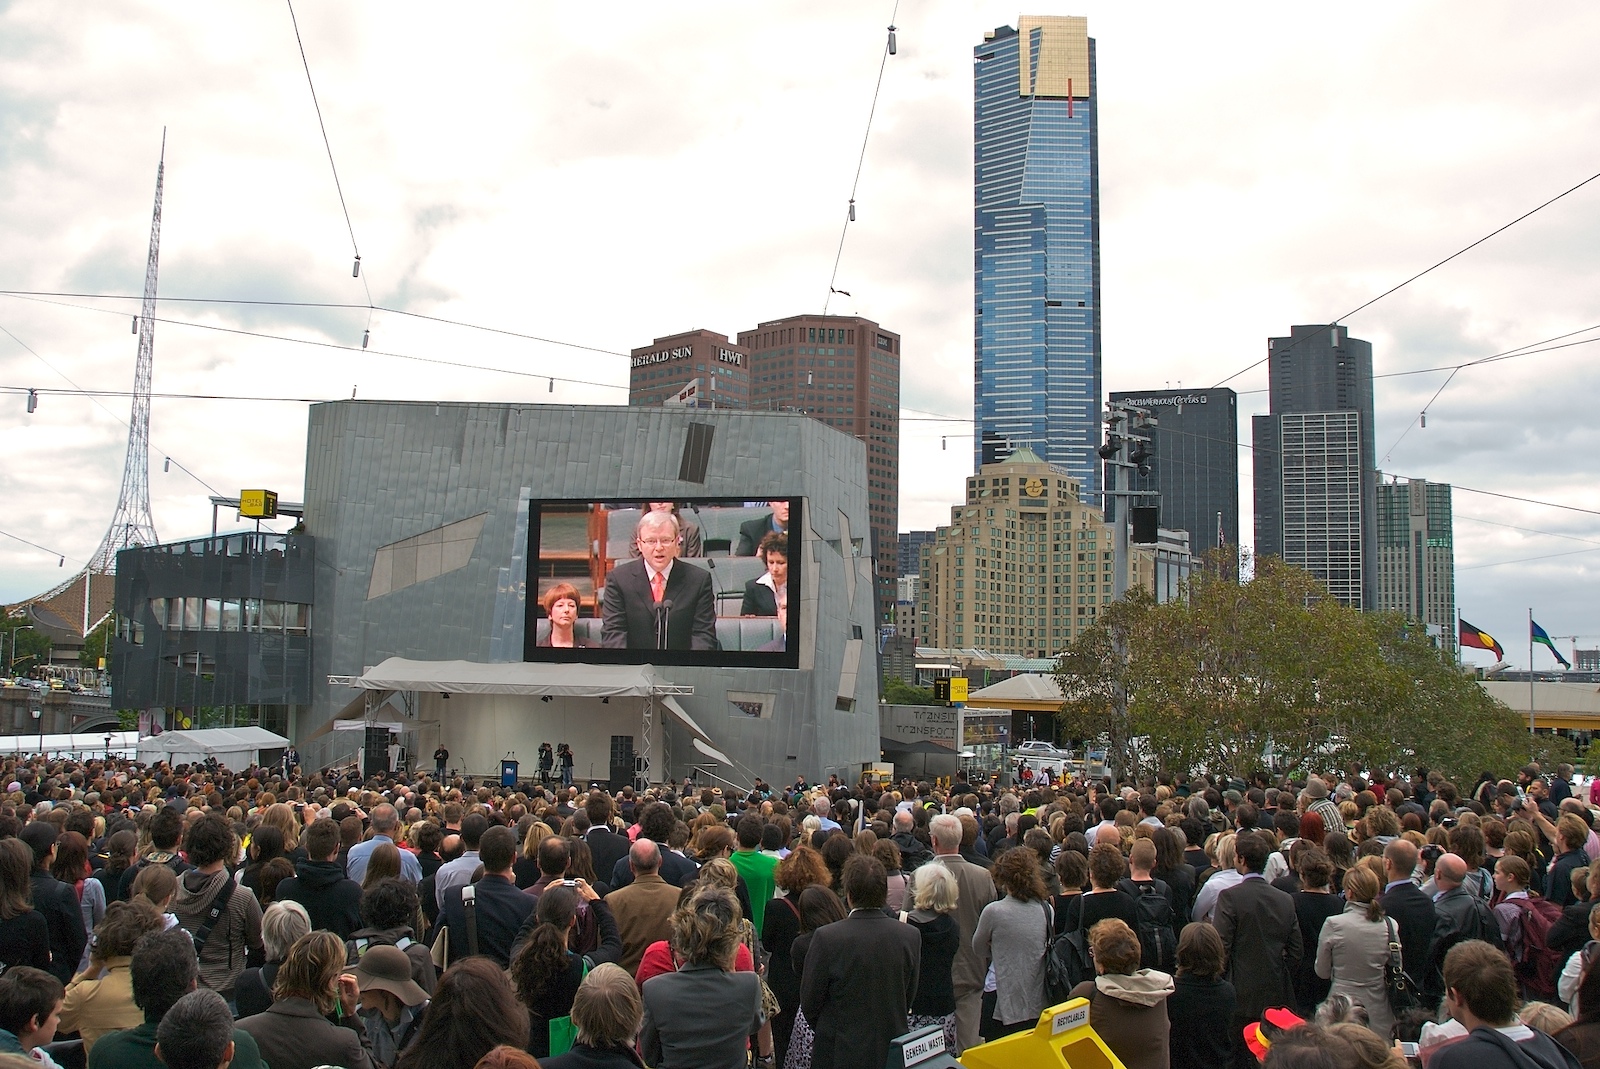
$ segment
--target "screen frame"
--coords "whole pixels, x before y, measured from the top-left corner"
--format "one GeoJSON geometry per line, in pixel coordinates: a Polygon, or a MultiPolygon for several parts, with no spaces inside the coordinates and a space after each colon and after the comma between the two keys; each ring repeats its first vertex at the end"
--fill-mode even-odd
{"type": "MultiPolygon", "coordinates": [[[[759,501],[788,500],[790,509],[789,526],[791,533],[785,631],[788,640],[783,651],[753,651],[574,648],[538,646],[538,623],[546,616],[539,600],[542,518],[551,506],[605,506],[610,509],[637,508],[647,499],[617,496],[589,498],[533,498],[528,501],[523,662],[632,665],[641,664],[700,667],[797,669],[800,664],[800,576],[805,566],[793,536],[798,533],[803,546],[805,501],[802,495],[773,493],[760,497],[759,501]]],[[[755,497],[697,496],[677,499],[680,507],[746,507],[755,497]]],[[[722,560],[726,557],[684,559],[679,566],[702,567],[690,560],[722,560]]],[[[647,500],[666,500],[658,496],[647,500]]]]}

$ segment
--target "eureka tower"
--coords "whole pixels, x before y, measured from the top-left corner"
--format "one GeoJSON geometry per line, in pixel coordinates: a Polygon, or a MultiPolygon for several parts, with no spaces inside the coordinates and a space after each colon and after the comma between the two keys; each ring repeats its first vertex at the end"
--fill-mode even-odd
{"type": "Polygon", "coordinates": [[[1098,495],[1101,473],[1094,453],[1100,443],[1101,339],[1097,111],[1094,46],[1084,17],[1022,16],[1017,28],[1002,27],[988,33],[974,52],[975,248],[975,467],[995,463],[1023,445],[1079,480],[1086,500],[1098,495]]]}

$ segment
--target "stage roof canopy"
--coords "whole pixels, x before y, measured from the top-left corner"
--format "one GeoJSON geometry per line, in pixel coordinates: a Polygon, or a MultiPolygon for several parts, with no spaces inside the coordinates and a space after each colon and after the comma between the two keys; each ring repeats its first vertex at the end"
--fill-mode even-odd
{"type": "Polygon", "coordinates": [[[395,690],[469,694],[512,694],[567,697],[645,697],[655,694],[681,693],[687,689],[658,678],[650,665],[553,664],[520,662],[486,663],[463,661],[422,661],[395,657],[388,659],[351,681],[355,687],[372,690],[395,690]]]}

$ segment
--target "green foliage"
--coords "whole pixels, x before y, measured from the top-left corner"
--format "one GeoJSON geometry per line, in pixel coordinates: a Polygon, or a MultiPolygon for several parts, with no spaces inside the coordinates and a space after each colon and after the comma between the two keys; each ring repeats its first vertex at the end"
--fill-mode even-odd
{"type": "Polygon", "coordinates": [[[1236,583],[1240,560],[1215,554],[1192,577],[1184,599],[1155,606],[1145,599],[1112,607],[1060,657],[1056,673],[1066,700],[1060,717],[1072,736],[1107,733],[1125,771],[1135,771],[1142,750],[1166,770],[1247,775],[1269,765],[1281,771],[1356,767],[1386,769],[1425,765],[1471,781],[1484,768],[1507,774],[1527,760],[1530,742],[1518,715],[1490,697],[1400,615],[1356,612],[1337,603],[1310,574],[1274,558],[1259,559],[1249,582],[1236,583]]]}
{"type": "Polygon", "coordinates": [[[1590,744],[1581,762],[1574,762],[1585,775],[1592,776],[1600,775],[1600,737],[1596,737],[1590,744]]]}
{"type": "Polygon", "coordinates": [[[37,666],[48,662],[52,643],[46,634],[36,627],[28,626],[23,618],[7,618],[0,622],[0,639],[4,639],[0,651],[0,674],[27,674],[37,666]]]}
{"type": "Polygon", "coordinates": [[[119,730],[126,731],[133,731],[138,729],[138,711],[130,709],[116,710],[119,730]]]}
{"type": "Polygon", "coordinates": [[[934,697],[931,689],[914,687],[898,677],[890,676],[884,679],[882,697],[886,703],[900,705],[930,705],[934,703],[934,697]]]}
{"type": "Polygon", "coordinates": [[[107,617],[86,636],[84,646],[79,655],[80,666],[93,669],[98,668],[100,658],[107,657],[109,666],[109,647],[115,626],[115,615],[107,617]]]}

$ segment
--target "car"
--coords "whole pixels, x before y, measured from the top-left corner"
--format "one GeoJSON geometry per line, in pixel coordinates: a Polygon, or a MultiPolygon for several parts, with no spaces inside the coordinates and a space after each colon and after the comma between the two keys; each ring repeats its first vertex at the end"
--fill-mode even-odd
{"type": "Polygon", "coordinates": [[[1053,744],[1044,740],[1029,740],[1021,743],[1015,750],[1015,755],[1019,757],[1039,757],[1051,759],[1058,759],[1070,755],[1060,750],[1053,744]]]}

